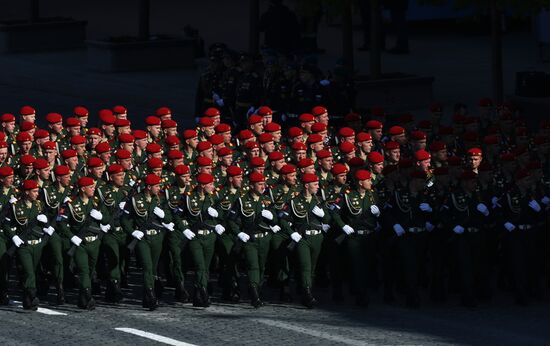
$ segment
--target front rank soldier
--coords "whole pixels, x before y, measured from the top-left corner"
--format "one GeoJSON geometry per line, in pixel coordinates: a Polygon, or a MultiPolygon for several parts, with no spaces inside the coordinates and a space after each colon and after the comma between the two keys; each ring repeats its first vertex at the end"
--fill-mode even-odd
{"type": "Polygon", "coordinates": [[[366,170],[358,170],[355,172],[356,188],[339,199],[338,207],[338,211],[332,214],[335,223],[347,236],[347,251],[349,255],[352,268],[352,275],[356,296],[356,305],[367,307],[369,303],[369,298],[368,289],[369,281],[374,279],[375,269],[376,241],[375,234],[377,227],[377,219],[380,215],[380,211],[377,205],[377,200],[375,192],[372,189],[371,173],[366,170]]]}
{"type": "Polygon", "coordinates": [[[87,177],[83,177],[78,180],[79,193],[75,200],[65,204],[60,211],[61,220],[59,224],[59,230],[62,235],[72,243],[69,253],[75,252],[73,258],[77,271],[79,279],[79,290],[78,307],[82,309],[94,310],[95,306],[95,301],[92,296],[91,291],[91,279],[94,274],[100,248],[100,235],[110,229],[108,214],[105,206],[101,204],[98,198],[94,197],[96,187],[94,179],[87,177]]]}
{"type": "MultiPolygon", "coordinates": [[[[0,195],[0,205],[2,206],[0,210],[0,216],[3,218],[11,212],[11,205],[17,202],[17,198],[19,191],[13,186],[14,178],[14,169],[8,166],[0,167],[0,181],[2,189],[0,195]]],[[[9,304],[9,301],[7,293],[8,289],[8,277],[9,267],[8,269],[9,258],[6,253],[7,247],[10,243],[8,237],[2,232],[0,232],[0,304],[5,305],[9,304]]]]}
{"type": "Polygon", "coordinates": [[[143,307],[147,308],[152,311],[158,307],[158,302],[155,291],[160,291],[159,279],[155,280],[164,237],[164,229],[174,232],[174,223],[171,222],[171,213],[169,213],[163,197],[160,193],[161,178],[153,174],[149,174],[144,178],[145,186],[143,191],[131,198],[124,208],[129,212],[124,213],[121,222],[122,229],[137,240],[136,253],[142,265],[144,286],[143,307]]]}
{"type": "Polygon", "coordinates": [[[36,282],[36,271],[40,261],[44,244],[42,240],[45,234],[52,235],[55,230],[50,226],[47,227],[48,219],[43,213],[43,204],[38,200],[39,190],[37,182],[33,180],[25,180],[23,183],[24,194],[22,199],[12,205],[12,212],[6,218],[6,222],[2,226],[5,236],[12,240],[13,244],[17,249],[17,256],[22,272],[22,280],[24,292],[23,305],[24,309],[33,310],[37,310],[39,302],[37,297],[36,282]]]}

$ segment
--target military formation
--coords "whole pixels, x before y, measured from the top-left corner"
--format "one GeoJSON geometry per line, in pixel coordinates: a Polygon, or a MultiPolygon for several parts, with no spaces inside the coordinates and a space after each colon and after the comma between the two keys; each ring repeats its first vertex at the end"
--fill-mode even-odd
{"type": "Polygon", "coordinates": [[[66,118],[57,113],[46,114],[47,128],[36,127],[37,110],[29,106],[1,115],[0,150],[0,220],[0,303],[8,305],[8,275],[16,273],[25,309],[37,310],[42,292],[55,287],[57,304],[66,304],[66,287],[78,290],[76,305],[92,311],[98,297],[114,305],[123,301],[131,262],[141,274],[143,308],[157,309],[166,283],[175,288],[175,301],[205,308],[217,288],[222,300],[236,303],[246,298],[256,309],[264,305],[265,288],[275,288],[282,302],[292,302],[298,293],[300,303],[309,308],[316,306],[315,289],[320,286],[330,287],[333,301],[342,301],[348,290],[358,306],[368,306],[372,292],[382,292],[386,304],[402,299],[408,307],[419,307],[422,290],[435,302],[443,302],[457,292],[463,305],[472,307],[491,298],[496,289],[507,291],[519,305],[542,298],[550,278],[548,219],[550,207],[549,143],[550,122],[542,121],[536,132],[529,132],[520,113],[509,104],[497,105],[484,98],[473,116],[463,107],[457,107],[449,125],[444,122],[442,105],[431,104],[428,118],[417,121],[411,114],[391,115],[380,108],[345,115],[345,126],[333,127],[330,110],[320,104],[299,115],[296,126],[282,126],[274,121],[275,111],[263,105],[244,118],[241,131],[222,121],[222,111],[211,106],[199,117],[195,128],[180,129],[170,109],[163,106],[145,120],[145,129],[135,129],[125,106],[99,110],[97,128],[88,125],[89,111],[80,105],[66,118]],[[185,284],[186,273],[193,272],[192,284],[185,284]]]}

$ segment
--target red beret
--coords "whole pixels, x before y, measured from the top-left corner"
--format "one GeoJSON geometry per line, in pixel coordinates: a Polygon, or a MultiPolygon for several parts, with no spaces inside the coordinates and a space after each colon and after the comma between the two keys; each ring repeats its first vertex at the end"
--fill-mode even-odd
{"type": "Polygon", "coordinates": [[[92,185],[95,183],[94,179],[90,177],[81,177],[78,181],[78,186],[80,187],[84,187],[92,185]]]}
{"type": "Polygon", "coordinates": [[[177,175],[182,176],[180,175],[185,175],[190,173],[190,167],[184,164],[180,164],[174,168],[174,173],[177,175]]]}
{"type": "Polygon", "coordinates": [[[365,162],[364,160],[359,157],[354,157],[349,160],[348,165],[350,165],[352,167],[359,167],[364,166],[365,162]]]}
{"type": "Polygon", "coordinates": [[[45,150],[52,150],[56,149],[56,143],[52,141],[46,141],[40,146],[45,150]]]}
{"type": "Polygon", "coordinates": [[[124,134],[120,134],[118,137],[119,142],[122,143],[133,143],[135,139],[133,135],[125,133],[124,134]]]}
{"type": "Polygon", "coordinates": [[[12,167],[6,166],[2,166],[4,167],[0,167],[0,177],[5,177],[9,176],[14,175],[14,171],[12,167]]]}
{"type": "Polygon", "coordinates": [[[88,109],[82,106],[75,106],[73,110],[73,114],[77,117],[85,117],[89,115],[89,113],[88,109]]]}
{"type": "Polygon", "coordinates": [[[315,116],[319,116],[325,113],[328,113],[328,111],[325,107],[321,106],[316,106],[312,108],[312,114],[315,116]]]}
{"type": "Polygon", "coordinates": [[[264,126],[264,130],[267,132],[274,132],[279,131],[281,130],[281,126],[278,124],[274,122],[270,122],[264,126]]]}
{"type": "Polygon", "coordinates": [[[384,146],[386,150],[391,150],[400,149],[400,144],[394,141],[387,141],[384,146]]]}
{"type": "Polygon", "coordinates": [[[248,119],[248,124],[251,125],[255,124],[260,123],[263,121],[262,117],[258,115],[251,115],[248,119]]]}
{"type": "Polygon", "coordinates": [[[403,127],[399,126],[392,126],[389,130],[388,134],[393,136],[397,135],[400,135],[405,133],[405,129],[403,127]]]}
{"type": "Polygon", "coordinates": [[[68,166],[64,165],[60,165],[55,167],[54,172],[56,176],[61,176],[70,174],[70,170],[68,166]]]}
{"type": "Polygon", "coordinates": [[[210,174],[206,173],[201,173],[197,175],[197,182],[205,185],[213,182],[214,181],[214,177],[210,174]]]}
{"type": "Polygon", "coordinates": [[[161,122],[161,126],[163,129],[168,128],[173,128],[177,127],[177,122],[175,120],[171,119],[166,119],[161,122]]]}
{"type": "Polygon", "coordinates": [[[154,174],[148,174],[145,179],[146,186],[147,185],[157,185],[161,183],[161,178],[158,176],[154,174]]]}
{"type": "Polygon", "coordinates": [[[257,114],[261,116],[272,115],[273,113],[272,109],[271,108],[266,106],[263,106],[258,109],[257,114]]]}
{"type": "Polygon", "coordinates": [[[266,143],[273,141],[273,135],[272,135],[269,133],[263,133],[259,135],[258,138],[259,143],[263,144],[266,143]]]}
{"type": "Polygon", "coordinates": [[[157,109],[155,113],[156,116],[159,117],[166,115],[171,114],[171,112],[170,108],[166,107],[161,107],[157,109]]]}
{"type": "Polygon", "coordinates": [[[115,123],[116,119],[116,117],[114,116],[112,111],[108,109],[103,109],[99,111],[99,118],[101,122],[102,123],[106,125],[112,125],[115,123]]]}
{"type": "Polygon", "coordinates": [[[250,159],[250,164],[253,168],[258,167],[265,167],[265,160],[259,157],[254,157],[250,159]]]}
{"type": "Polygon", "coordinates": [[[226,156],[233,155],[233,150],[227,147],[221,147],[217,152],[218,156],[221,157],[226,156]]]}
{"type": "Polygon", "coordinates": [[[66,126],[68,127],[72,127],[81,126],[81,123],[79,119],[78,118],[70,117],[66,119],[66,126]]]}
{"type": "Polygon", "coordinates": [[[442,150],[446,150],[446,143],[442,141],[433,141],[430,145],[429,149],[433,152],[437,152],[442,150]]]}
{"type": "Polygon", "coordinates": [[[95,148],[96,152],[96,153],[100,154],[105,153],[111,151],[111,147],[109,143],[107,142],[100,142],[102,143],[98,143],[95,148]]]}
{"type": "Polygon", "coordinates": [[[383,127],[383,123],[377,120],[369,120],[365,125],[366,128],[370,130],[377,129],[382,129],[383,127]]]}
{"type": "Polygon", "coordinates": [[[216,108],[214,107],[210,107],[205,111],[204,115],[208,117],[213,117],[221,115],[220,111],[216,108]]]}
{"type": "Polygon", "coordinates": [[[35,140],[49,137],[49,132],[47,130],[41,129],[37,129],[34,134],[34,136],[35,140]]]}
{"type": "Polygon", "coordinates": [[[198,136],[197,132],[196,130],[188,129],[183,131],[183,135],[184,139],[190,139],[198,136]]]}
{"type": "Polygon", "coordinates": [[[202,156],[198,156],[200,157],[197,157],[196,162],[199,167],[212,166],[213,163],[211,159],[207,157],[202,156]]]}
{"type": "Polygon", "coordinates": [[[44,169],[50,166],[47,160],[40,158],[39,158],[34,161],[33,166],[34,169],[44,169]]]}
{"type": "Polygon", "coordinates": [[[349,142],[342,142],[341,144],[340,142],[339,149],[340,151],[345,154],[353,152],[355,149],[355,145],[349,142]]]}
{"type": "Polygon", "coordinates": [[[415,155],[415,159],[418,161],[428,160],[432,158],[431,157],[430,153],[424,150],[419,150],[417,151],[416,151],[414,155],[415,155]]]}
{"type": "Polygon", "coordinates": [[[269,153],[268,157],[269,161],[275,161],[282,160],[284,159],[284,155],[282,152],[276,151],[272,151],[274,152],[269,153]]]}
{"type": "Polygon", "coordinates": [[[23,121],[20,125],[20,129],[22,132],[25,131],[29,131],[35,128],[37,128],[36,127],[35,123],[27,121],[23,121]]]}
{"type": "Polygon", "coordinates": [[[223,135],[218,134],[214,134],[208,138],[208,141],[213,145],[218,145],[223,143],[224,142],[224,138],[223,135]]]}
{"type": "Polygon", "coordinates": [[[80,135],[76,135],[76,136],[71,137],[70,142],[72,145],[77,145],[84,144],[86,143],[86,139],[85,137],[80,135]]]}
{"type": "Polygon", "coordinates": [[[468,156],[482,156],[482,150],[479,148],[472,148],[468,150],[467,153],[468,156]]]}
{"type": "Polygon", "coordinates": [[[212,148],[212,143],[211,143],[207,141],[202,141],[198,143],[197,148],[198,151],[201,152],[209,149],[212,148]]]}
{"type": "Polygon", "coordinates": [[[250,183],[254,183],[263,182],[265,181],[265,176],[260,173],[256,172],[252,172],[249,176],[249,179],[250,183]]]}
{"type": "Polygon", "coordinates": [[[427,137],[426,133],[422,131],[413,131],[411,134],[411,139],[413,140],[417,140],[417,141],[421,140],[425,140],[427,137]]]}
{"type": "Polygon", "coordinates": [[[371,179],[371,172],[367,170],[361,169],[360,169],[355,172],[355,179],[358,180],[358,181],[371,179]]]}
{"type": "Polygon", "coordinates": [[[293,138],[304,135],[303,134],[303,130],[297,127],[293,127],[289,128],[287,133],[290,138],[293,138]]]}
{"type": "Polygon", "coordinates": [[[323,149],[316,153],[317,158],[320,159],[329,158],[327,157],[332,157],[332,153],[329,150],[323,149]]]}
{"type": "Polygon", "coordinates": [[[378,152],[374,151],[372,152],[370,152],[367,156],[368,161],[372,164],[376,164],[384,161],[384,158],[382,154],[378,152]]]}
{"type": "Polygon", "coordinates": [[[0,119],[2,123],[3,122],[14,122],[16,120],[14,115],[10,113],[6,113],[2,115],[0,119]]]}
{"type": "Polygon", "coordinates": [[[154,169],[163,168],[164,164],[162,160],[163,159],[152,157],[147,160],[147,167],[150,169],[154,169]]]}
{"type": "Polygon", "coordinates": [[[38,187],[38,182],[34,180],[24,180],[23,185],[23,190],[28,190],[37,189],[38,187]]]}
{"type": "Polygon", "coordinates": [[[131,124],[131,122],[127,119],[116,119],[114,124],[116,128],[117,127],[123,127],[130,126],[131,124]]]}
{"type": "Polygon", "coordinates": [[[90,168],[100,167],[104,165],[104,163],[100,158],[96,157],[90,157],[87,161],[87,166],[90,168]]]}
{"type": "Polygon", "coordinates": [[[290,164],[285,164],[287,165],[282,166],[281,170],[281,174],[286,175],[286,174],[295,173],[296,171],[296,167],[294,165],[290,164]]]}
{"type": "Polygon", "coordinates": [[[135,140],[142,139],[148,138],[147,137],[147,132],[142,130],[134,130],[132,133],[134,137],[135,140]]]}
{"type": "Polygon", "coordinates": [[[20,161],[21,164],[27,166],[33,165],[33,164],[36,159],[31,155],[27,155],[29,154],[21,156],[20,161]]]}
{"type": "Polygon", "coordinates": [[[183,157],[183,153],[179,150],[169,150],[167,154],[167,158],[171,160],[178,159],[182,159],[183,157]]]}
{"type": "Polygon", "coordinates": [[[331,173],[335,176],[341,174],[346,174],[348,173],[348,169],[347,168],[344,164],[338,163],[336,163],[331,170],[331,173]]]}
{"type": "Polygon", "coordinates": [[[245,148],[248,150],[253,150],[251,149],[259,148],[259,144],[255,141],[250,141],[245,144],[245,148]]]}
{"type": "Polygon", "coordinates": [[[231,127],[230,125],[223,123],[219,123],[215,128],[215,132],[218,133],[230,132],[231,131],[231,127]]]}
{"type": "Polygon", "coordinates": [[[299,121],[303,123],[304,122],[310,122],[315,121],[315,119],[313,115],[308,113],[304,113],[299,116],[299,121]]]}
{"type": "Polygon", "coordinates": [[[304,183],[308,183],[317,182],[318,180],[318,176],[315,174],[310,173],[306,173],[302,175],[301,180],[304,183]]]}
{"type": "Polygon", "coordinates": [[[364,132],[359,132],[356,136],[356,141],[359,142],[363,142],[372,140],[372,136],[368,133],[364,132]]]}
{"type": "Polygon", "coordinates": [[[17,134],[16,139],[17,142],[21,142],[32,141],[32,138],[30,134],[26,132],[19,132],[21,133],[17,134]]]}
{"type": "Polygon", "coordinates": [[[175,146],[180,144],[180,140],[177,136],[173,135],[172,135],[165,137],[165,141],[168,146],[175,146]]]}
{"type": "Polygon", "coordinates": [[[291,148],[295,151],[303,151],[307,150],[307,146],[302,142],[296,142],[292,144],[291,148]]]}
{"type": "Polygon", "coordinates": [[[314,161],[310,158],[302,158],[298,163],[298,167],[301,168],[305,168],[314,165],[314,161]]]}
{"type": "Polygon", "coordinates": [[[159,117],[155,116],[147,116],[145,120],[145,124],[148,126],[153,126],[160,125],[161,123],[161,121],[159,117]]]}
{"type": "Polygon", "coordinates": [[[228,175],[233,177],[236,176],[244,174],[242,168],[233,165],[233,166],[228,167],[226,171],[228,175]]]}
{"type": "Polygon", "coordinates": [[[323,142],[323,140],[322,136],[316,133],[312,133],[314,134],[309,135],[306,142],[308,143],[306,144],[311,144],[323,142]]]}
{"type": "Polygon", "coordinates": [[[62,159],[67,159],[72,157],[76,157],[77,155],[77,154],[76,150],[71,149],[67,149],[67,150],[62,151],[61,156],[64,158],[62,159]]]}
{"type": "Polygon", "coordinates": [[[123,149],[118,149],[115,154],[116,158],[120,160],[127,159],[131,158],[132,154],[127,150],[123,149]]]}
{"type": "Polygon", "coordinates": [[[36,112],[34,108],[30,106],[22,106],[20,110],[20,115],[28,115],[35,114],[36,112]]]}
{"type": "Polygon", "coordinates": [[[327,130],[327,125],[323,123],[317,122],[311,126],[311,130],[313,133],[317,133],[322,132],[327,130]]]}
{"type": "Polygon", "coordinates": [[[146,152],[149,154],[157,153],[161,152],[162,148],[159,144],[155,143],[148,143],[146,147],[146,152]]]}
{"type": "Polygon", "coordinates": [[[113,107],[112,111],[116,114],[123,114],[127,113],[127,111],[126,107],[119,105],[117,105],[113,107]]]}
{"type": "Polygon", "coordinates": [[[202,127],[209,127],[214,125],[214,120],[212,118],[206,117],[201,117],[199,120],[199,125],[202,127]]]}
{"type": "Polygon", "coordinates": [[[254,137],[254,135],[251,130],[246,129],[245,130],[241,130],[238,135],[238,139],[243,140],[249,139],[254,137]]]}
{"type": "Polygon", "coordinates": [[[87,135],[93,135],[102,136],[102,130],[98,128],[90,128],[89,130],[88,128],[87,135]]]}
{"type": "MultiPolygon", "coordinates": [[[[7,143],[3,140],[1,140],[0,143],[0,148],[6,148],[8,147],[7,143]]],[[[2,132],[0,132],[0,133],[4,133],[2,132]]]]}
{"type": "Polygon", "coordinates": [[[343,127],[338,131],[338,135],[341,137],[350,137],[355,136],[355,132],[352,128],[348,127],[343,127]]]}
{"type": "Polygon", "coordinates": [[[113,175],[116,174],[124,172],[124,169],[122,165],[118,164],[113,164],[109,166],[107,170],[109,174],[113,175]]]}

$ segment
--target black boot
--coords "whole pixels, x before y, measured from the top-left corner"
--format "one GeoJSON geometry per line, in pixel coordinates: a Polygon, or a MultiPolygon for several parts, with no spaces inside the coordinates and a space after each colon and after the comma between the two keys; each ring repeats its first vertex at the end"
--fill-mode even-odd
{"type": "Polygon", "coordinates": [[[196,307],[203,307],[204,304],[203,303],[202,298],[200,293],[200,289],[197,287],[195,287],[193,295],[193,306],[196,307]]]}
{"type": "Polygon", "coordinates": [[[291,303],[293,300],[290,290],[290,289],[287,283],[283,283],[280,290],[280,300],[283,302],[287,303],[291,303]]]}
{"type": "Polygon", "coordinates": [[[92,291],[91,291],[93,295],[100,295],[102,294],[101,283],[99,279],[97,277],[95,273],[93,274],[92,283],[92,291]]]}
{"type": "Polygon", "coordinates": [[[183,280],[175,283],[175,300],[182,303],[187,303],[189,300],[189,294],[185,289],[183,280]]]}
{"type": "Polygon", "coordinates": [[[38,290],[34,289],[27,289],[24,291],[23,308],[26,310],[31,310],[36,311],[38,307],[39,303],[39,301],[36,295],[38,290]]]}
{"type": "Polygon", "coordinates": [[[4,305],[5,306],[9,305],[9,298],[6,291],[1,291],[0,294],[0,305],[4,305]]]}
{"type": "Polygon", "coordinates": [[[154,291],[152,288],[150,288],[145,290],[144,294],[143,303],[143,308],[147,308],[151,311],[156,310],[158,307],[158,301],[154,291]]]}
{"type": "Polygon", "coordinates": [[[87,301],[85,289],[80,289],[79,294],[77,305],[78,307],[82,309],[86,309],[87,301]]]}
{"type": "Polygon", "coordinates": [[[210,305],[210,301],[209,294],[207,290],[207,288],[203,287],[200,290],[201,299],[204,307],[209,307],[210,305]]]}
{"type": "Polygon", "coordinates": [[[123,298],[122,292],[120,286],[120,281],[116,280],[110,280],[107,284],[106,290],[105,293],[105,297],[106,301],[112,303],[117,304],[121,302],[123,298]]]}
{"type": "Polygon", "coordinates": [[[302,304],[307,307],[307,308],[312,309],[317,302],[316,300],[313,296],[310,287],[305,287],[303,291],[302,300],[302,304]]]}
{"type": "Polygon", "coordinates": [[[57,305],[64,305],[65,303],[65,297],[63,285],[62,283],[57,283],[56,286],[57,295],[56,299],[57,301],[57,305]]]}
{"type": "Polygon", "coordinates": [[[78,307],[82,309],[93,310],[95,309],[95,301],[93,297],[92,296],[91,290],[90,288],[86,288],[84,289],[80,289],[78,301],[78,307]]]}
{"type": "Polygon", "coordinates": [[[250,287],[251,304],[254,308],[258,308],[262,306],[263,305],[259,295],[258,288],[254,285],[250,287]]]}
{"type": "Polygon", "coordinates": [[[160,278],[158,278],[155,280],[154,287],[154,292],[156,296],[157,299],[160,300],[162,296],[164,290],[164,286],[163,283],[160,278]]]}

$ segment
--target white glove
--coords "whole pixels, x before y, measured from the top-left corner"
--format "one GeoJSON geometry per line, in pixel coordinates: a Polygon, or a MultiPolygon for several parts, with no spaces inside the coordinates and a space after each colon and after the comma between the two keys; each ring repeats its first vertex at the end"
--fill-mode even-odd
{"type": "Polygon", "coordinates": [[[165,216],[165,212],[161,209],[159,207],[155,207],[153,211],[155,215],[159,217],[161,219],[163,219],[165,216]]]}
{"type": "Polygon", "coordinates": [[[136,183],[134,180],[130,180],[129,183],[129,184],[132,188],[136,183]]]}
{"type": "Polygon", "coordinates": [[[191,240],[196,236],[195,233],[194,233],[190,230],[189,229],[185,229],[183,232],[184,236],[189,240],[191,240]]]}
{"type": "Polygon", "coordinates": [[[344,225],[342,229],[343,229],[344,232],[348,235],[349,235],[355,232],[353,228],[348,225],[344,225]]]}
{"type": "Polygon", "coordinates": [[[171,222],[167,224],[166,223],[162,223],[163,227],[172,232],[173,230],[174,232],[174,226],[175,226],[173,222],[171,222]]]}
{"type": "MultiPolygon", "coordinates": [[[[547,206],[549,206],[550,204],[550,198],[548,196],[544,196],[541,200],[541,202],[547,206]]],[[[11,200],[10,201],[11,203],[11,200]]]]}
{"type": "Polygon", "coordinates": [[[221,224],[217,224],[215,227],[215,231],[218,235],[222,235],[225,231],[225,229],[221,224]]]}
{"type": "Polygon", "coordinates": [[[268,210],[263,209],[261,213],[262,217],[263,217],[269,220],[273,220],[273,214],[268,210]]]}
{"type": "Polygon", "coordinates": [[[12,237],[12,240],[16,247],[20,247],[24,242],[23,241],[19,236],[16,235],[12,237]]]}
{"type": "Polygon", "coordinates": [[[315,206],[312,210],[312,213],[321,218],[323,218],[325,215],[325,213],[323,209],[318,207],[319,206],[315,206]]]}
{"type": "Polygon", "coordinates": [[[143,239],[144,233],[138,230],[136,230],[132,232],[132,236],[139,240],[143,239]]]}
{"type": "Polygon", "coordinates": [[[293,241],[298,242],[302,239],[302,237],[299,233],[295,232],[293,232],[290,236],[293,241]]]}
{"type": "Polygon", "coordinates": [[[80,245],[82,241],[82,239],[75,235],[76,236],[71,237],[70,241],[75,245],[77,246],[81,246],[80,245]]]}
{"type": "Polygon", "coordinates": [[[126,202],[120,202],[119,205],[119,209],[123,210],[125,208],[126,202]]]}
{"type": "Polygon", "coordinates": [[[99,211],[95,209],[92,209],[90,212],[90,216],[94,219],[98,221],[101,221],[103,217],[102,213],[99,211]]]}
{"type": "Polygon", "coordinates": [[[273,225],[275,226],[270,226],[270,227],[274,234],[275,233],[276,233],[281,230],[281,227],[278,225],[273,225]]]}
{"type": "Polygon", "coordinates": [[[379,208],[375,205],[371,205],[370,208],[371,213],[375,216],[378,217],[380,216],[380,212],[379,208]]]}
{"type": "Polygon", "coordinates": [[[499,200],[495,195],[494,198],[493,196],[491,200],[492,204],[492,208],[494,209],[503,207],[498,203],[499,201],[499,200]]]}
{"type": "Polygon", "coordinates": [[[419,206],[420,209],[425,212],[431,212],[433,211],[431,207],[428,203],[421,203],[419,206]]]}
{"type": "Polygon", "coordinates": [[[211,207],[208,207],[207,211],[210,216],[214,218],[217,218],[219,215],[217,210],[211,207]]]}
{"type": "Polygon", "coordinates": [[[224,100],[221,98],[215,101],[218,106],[220,107],[224,107],[224,100]]]}
{"type": "Polygon", "coordinates": [[[326,79],[324,79],[320,81],[320,85],[322,86],[326,86],[325,87],[330,85],[330,81],[326,79]]]}
{"type": "Polygon", "coordinates": [[[487,207],[484,203],[479,203],[477,206],[477,210],[485,216],[487,216],[489,215],[489,211],[487,207]]]}
{"type": "Polygon", "coordinates": [[[50,237],[55,231],[55,230],[52,226],[48,226],[48,227],[43,228],[43,231],[44,233],[49,235],[50,237]]]}
{"type": "Polygon", "coordinates": [[[504,226],[509,232],[513,231],[516,227],[515,225],[509,222],[506,222],[504,225],[504,226]]]}
{"type": "Polygon", "coordinates": [[[16,198],[13,196],[12,195],[9,201],[10,204],[13,204],[17,202],[17,198],[16,198]]]}
{"type": "Polygon", "coordinates": [[[453,229],[453,232],[457,233],[455,234],[460,234],[464,233],[464,228],[461,226],[460,225],[456,225],[453,229]]]}
{"type": "Polygon", "coordinates": [[[106,233],[110,230],[111,226],[110,225],[106,225],[100,224],[100,229],[105,233],[106,233]]]}
{"type": "Polygon", "coordinates": [[[426,230],[429,232],[433,231],[435,228],[435,227],[431,222],[427,221],[425,224],[426,230]]]}
{"type": "Polygon", "coordinates": [[[322,224],[322,229],[325,233],[329,231],[328,230],[332,227],[328,224],[326,224],[322,223],[321,226],[322,224]]]}
{"type": "Polygon", "coordinates": [[[541,211],[541,207],[537,201],[535,200],[531,200],[528,204],[535,212],[539,212],[541,211]]]}
{"type": "Polygon", "coordinates": [[[251,237],[247,234],[243,232],[241,232],[237,234],[238,237],[241,241],[246,243],[250,238],[251,237]]]}
{"type": "Polygon", "coordinates": [[[396,224],[393,226],[394,232],[398,235],[396,236],[401,236],[405,234],[405,230],[403,228],[400,224],[396,224]]]}
{"type": "Polygon", "coordinates": [[[47,216],[43,214],[39,214],[38,216],[37,214],[37,220],[42,223],[47,223],[48,221],[47,216]]]}

